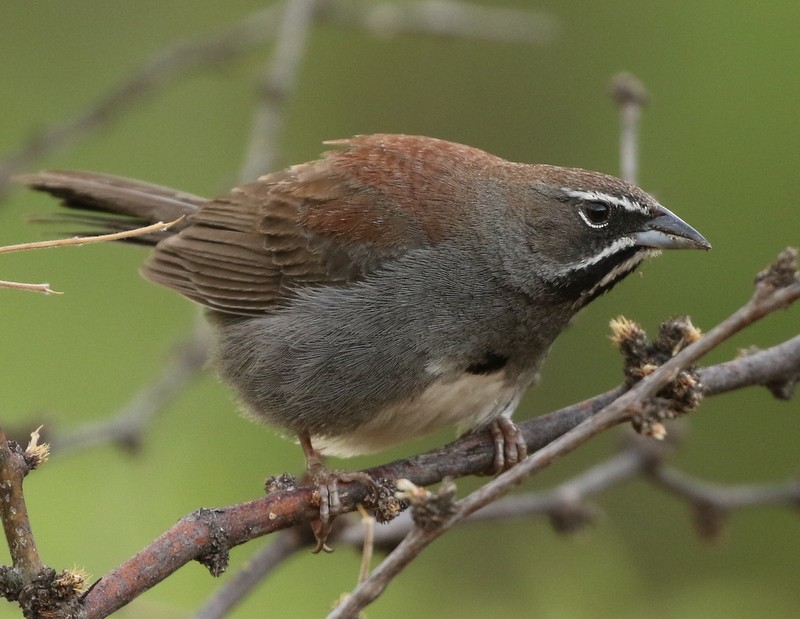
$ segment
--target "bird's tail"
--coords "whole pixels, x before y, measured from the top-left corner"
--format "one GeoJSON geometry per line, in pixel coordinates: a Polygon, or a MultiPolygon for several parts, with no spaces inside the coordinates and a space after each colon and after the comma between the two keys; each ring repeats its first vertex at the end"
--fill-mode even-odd
{"type": "MultiPolygon", "coordinates": [[[[60,198],[63,206],[83,212],[47,218],[47,221],[65,221],[84,229],[74,231],[79,234],[123,231],[158,222],[168,222],[193,214],[207,199],[165,187],[127,178],[91,172],[73,171],[45,171],[37,173],[16,176],[15,180],[35,189],[60,198]]],[[[154,245],[167,235],[175,233],[185,226],[185,222],[180,222],[168,231],[144,236],[132,237],[130,241],[154,245]]]]}

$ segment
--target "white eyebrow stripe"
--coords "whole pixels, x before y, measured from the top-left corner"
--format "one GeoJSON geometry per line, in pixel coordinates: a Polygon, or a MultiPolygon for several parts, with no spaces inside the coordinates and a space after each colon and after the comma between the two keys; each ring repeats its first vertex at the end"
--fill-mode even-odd
{"type": "Polygon", "coordinates": [[[622,237],[615,240],[609,245],[593,256],[582,260],[570,263],[564,266],[565,270],[572,272],[581,270],[593,265],[616,253],[625,249],[636,245],[636,241],[630,237],[622,237]]]}
{"type": "Polygon", "coordinates": [[[567,187],[562,187],[561,190],[566,195],[578,199],[589,201],[600,202],[615,205],[629,212],[633,212],[640,213],[645,215],[649,214],[648,209],[643,205],[624,196],[617,196],[595,191],[574,190],[567,187]]]}

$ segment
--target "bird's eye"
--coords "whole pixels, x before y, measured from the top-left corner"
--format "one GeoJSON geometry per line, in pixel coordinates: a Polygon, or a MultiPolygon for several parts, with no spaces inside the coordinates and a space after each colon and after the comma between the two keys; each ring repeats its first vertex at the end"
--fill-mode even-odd
{"type": "Polygon", "coordinates": [[[608,204],[601,202],[588,202],[580,205],[579,213],[587,225],[594,228],[599,228],[607,225],[611,214],[611,209],[608,204]]]}

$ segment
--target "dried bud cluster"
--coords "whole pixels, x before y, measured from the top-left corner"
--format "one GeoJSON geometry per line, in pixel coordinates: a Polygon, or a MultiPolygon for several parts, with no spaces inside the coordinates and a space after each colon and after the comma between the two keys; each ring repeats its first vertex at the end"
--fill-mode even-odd
{"type": "Polygon", "coordinates": [[[274,492],[292,491],[296,489],[297,485],[295,477],[287,473],[268,477],[265,481],[264,487],[266,494],[276,493],[274,492]]]}
{"type": "Polygon", "coordinates": [[[46,462],[50,454],[50,446],[46,443],[39,443],[40,433],[42,426],[40,426],[31,433],[29,442],[24,452],[23,456],[27,465],[32,471],[42,464],[46,462]]]}
{"type": "Polygon", "coordinates": [[[798,250],[792,247],[788,247],[781,252],[775,262],[765,269],[757,274],[755,281],[757,288],[777,289],[787,287],[800,281],[800,274],[798,271],[798,250]]]}
{"type": "Polygon", "coordinates": [[[397,499],[410,501],[412,518],[417,526],[425,530],[430,530],[440,526],[442,522],[454,513],[455,509],[454,501],[456,486],[451,479],[445,478],[436,492],[432,493],[423,487],[417,486],[406,479],[397,480],[397,499]]]}
{"type": "Polygon", "coordinates": [[[52,568],[44,567],[35,574],[32,580],[22,578],[17,569],[3,566],[1,570],[4,587],[2,592],[4,597],[10,601],[18,601],[25,617],[51,617],[56,618],[80,616],[80,596],[85,589],[88,576],[83,570],[77,569],[57,572],[52,568]]]}
{"type": "MultiPolygon", "coordinates": [[[[687,346],[700,339],[702,335],[686,315],[665,321],[660,327],[658,335],[653,341],[648,341],[645,331],[636,323],[621,316],[611,321],[612,340],[624,357],[624,369],[626,384],[629,388],[655,370],[687,346]]],[[[695,367],[690,367],[680,373],[676,379],[659,391],[657,395],[635,415],[632,421],[636,431],[658,439],[664,439],[666,432],[663,421],[691,411],[699,405],[702,395],[695,367]]]]}
{"type": "Polygon", "coordinates": [[[378,485],[377,495],[374,505],[366,505],[374,510],[374,515],[377,522],[382,524],[391,521],[409,506],[409,501],[402,498],[397,486],[393,480],[383,478],[376,481],[378,485]]]}
{"type": "Polygon", "coordinates": [[[80,568],[76,568],[72,570],[63,570],[57,573],[53,581],[53,585],[56,591],[60,592],[63,597],[69,597],[81,594],[86,586],[86,581],[90,578],[86,571],[80,568]]]}

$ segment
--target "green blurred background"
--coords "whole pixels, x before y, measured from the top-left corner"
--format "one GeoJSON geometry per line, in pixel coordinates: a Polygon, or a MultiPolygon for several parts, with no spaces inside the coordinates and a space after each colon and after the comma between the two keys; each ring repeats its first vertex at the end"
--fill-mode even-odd
{"type": "MultiPolygon", "coordinates": [[[[539,387],[526,398],[517,417],[526,418],[607,389],[621,381],[620,362],[607,338],[607,320],[621,312],[652,330],[668,315],[687,313],[706,330],[737,308],[750,295],[752,276],[787,245],[800,243],[798,144],[800,133],[800,2],[581,2],[545,0],[534,4],[521,1],[494,4],[547,11],[559,22],[559,36],[545,46],[528,46],[411,36],[382,39],[351,29],[320,24],[312,33],[280,145],[281,165],[315,158],[323,140],[379,131],[428,134],[478,146],[513,160],[580,166],[615,173],[618,169],[617,112],[607,96],[608,79],[622,69],[643,79],[652,95],[643,124],[640,184],[708,236],[713,252],[667,254],[584,311],[554,347],[539,387]]],[[[367,612],[370,617],[484,617],[796,617],[800,611],[800,520],[788,509],[762,508],[735,513],[722,541],[713,545],[697,539],[686,504],[636,481],[605,494],[598,500],[607,516],[576,537],[559,537],[544,520],[461,527],[430,547],[367,612]]],[[[302,469],[300,449],[236,415],[235,402],[213,377],[204,374],[154,423],[136,457],[109,446],[55,459],[26,480],[26,494],[44,562],[56,568],[82,566],[96,578],[130,556],[191,510],[257,498],[265,475],[302,469]]],[[[197,312],[185,299],[142,281],[135,272],[145,253],[137,248],[107,245],[2,256],[0,278],[51,283],[63,297],[3,290],[0,418],[4,427],[22,427],[45,419],[51,429],[67,429],[109,415],[155,374],[175,342],[190,331],[197,312]]],[[[262,6],[262,2],[42,0],[4,4],[0,10],[0,153],[13,150],[34,131],[73,115],[126,76],[148,56],[178,40],[208,34],[262,6]]],[[[201,194],[217,194],[235,182],[250,128],[254,81],[270,53],[265,46],[238,62],[179,82],[156,97],[140,103],[107,129],[34,166],[92,169],[139,177],[201,194]]],[[[711,480],[735,482],[781,481],[798,473],[798,402],[777,403],[763,390],[751,390],[710,400],[690,419],[690,430],[674,462],[683,469],[711,480]]],[[[295,556],[237,610],[235,617],[322,617],[332,600],[354,586],[360,556],[346,547],[329,556],[295,556]]],[[[193,563],[119,613],[119,617],[180,617],[197,608],[219,583],[193,563]]],[[[0,207],[0,244],[42,239],[49,231],[27,224],[27,217],[51,211],[48,200],[15,189],[0,207]]],[[[797,308],[770,318],[712,355],[710,361],[724,360],[751,343],[766,347],[798,333],[797,308]]],[[[613,453],[621,436],[619,430],[595,441],[526,486],[548,487],[613,453]]],[[[443,443],[453,436],[447,432],[388,453],[338,464],[349,467],[368,466],[443,443]]],[[[267,538],[233,550],[231,572],[235,571],[267,538]]],[[[17,607],[0,601],[0,617],[18,617],[17,607]]],[[[462,480],[461,494],[479,482],[462,480]]]]}

